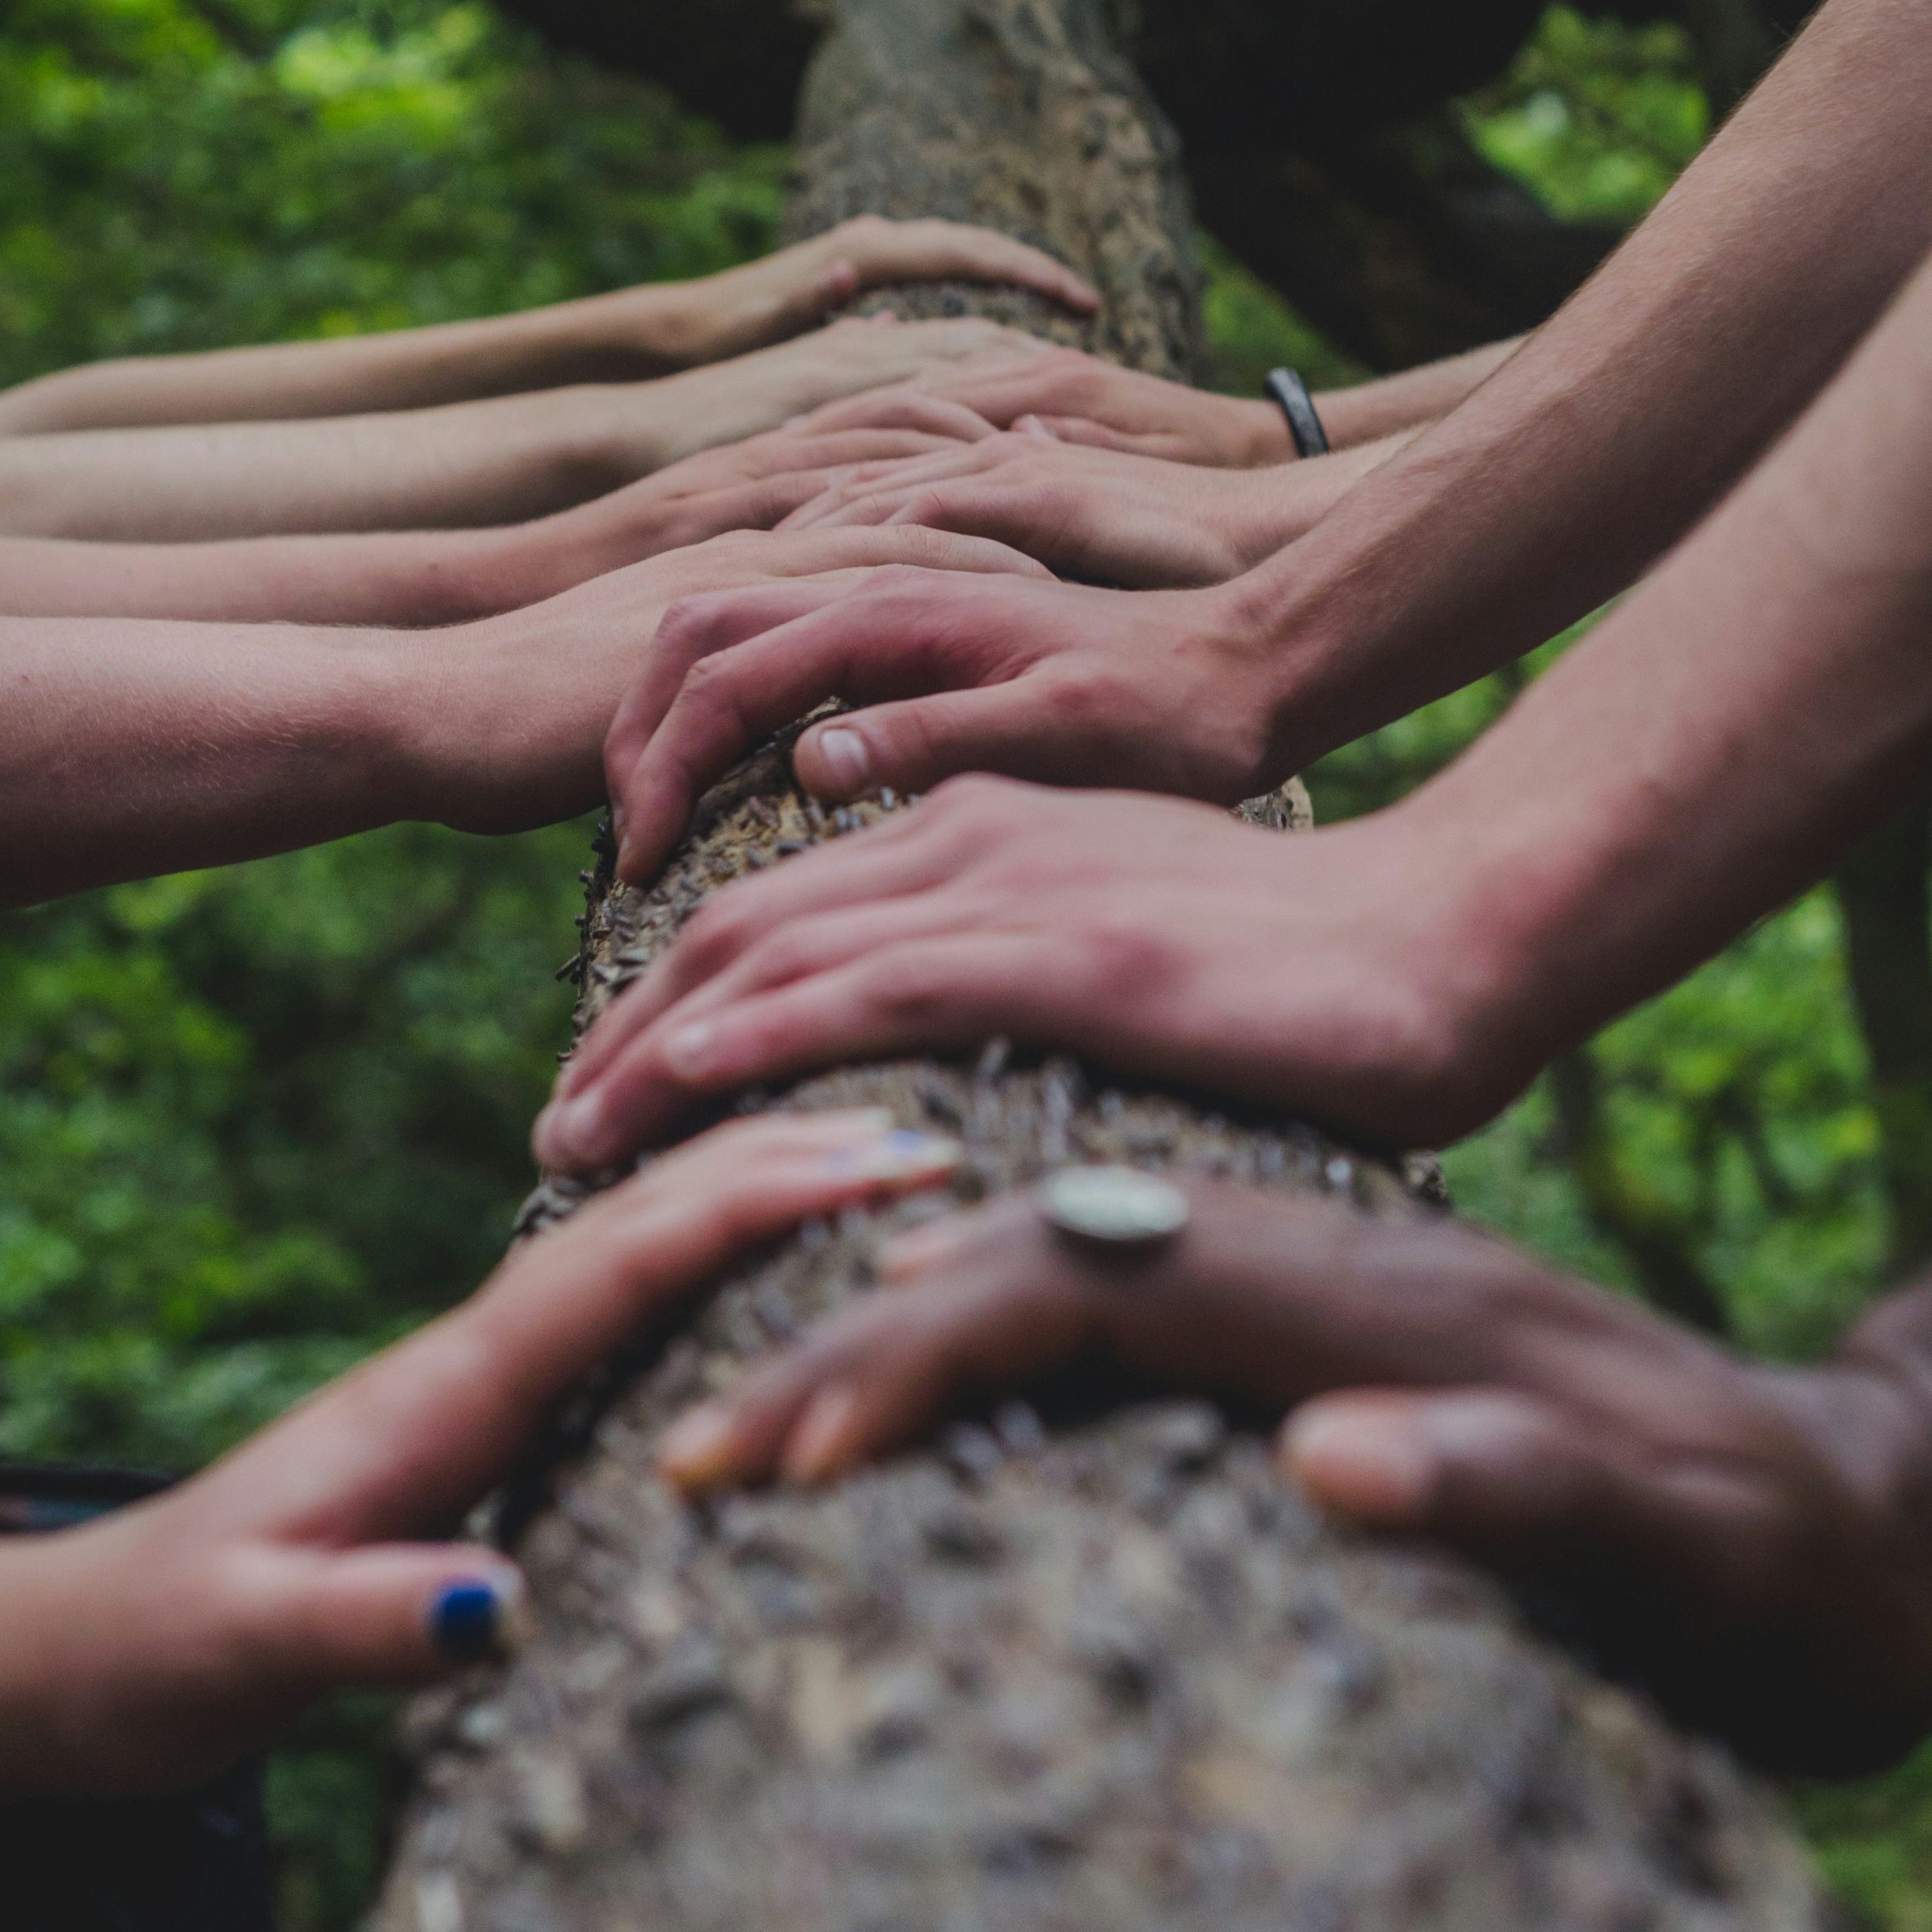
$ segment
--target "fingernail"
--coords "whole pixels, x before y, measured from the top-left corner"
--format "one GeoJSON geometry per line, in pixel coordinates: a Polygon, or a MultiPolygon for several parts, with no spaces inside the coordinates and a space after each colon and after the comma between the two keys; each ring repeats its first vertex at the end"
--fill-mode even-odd
{"type": "Polygon", "coordinates": [[[842,1383],[823,1391],[816,1396],[788,1442],[783,1457],[783,1473],[788,1482],[814,1484],[835,1472],[846,1458],[846,1433],[857,1403],[857,1392],[842,1383]]]}
{"type": "Polygon", "coordinates": [[[820,731],[814,740],[814,749],[837,790],[853,793],[863,789],[869,764],[864,742],[856,731],[841,728],[830,728],[820,731]]]}
{"type": "Polygon", "coordinates": [[[700,1071],[708,1049],[712,1046],[718,1029],[713,1022],[701,1020],[688,1023],[675,1030],[667,1038],[662,1049],[664,1061],[673,1072],[682,1077],[692,1077],[700,1071]]]}
{"type": "Polygon", "coordinates": [[[451,1662],[464,1665],[504,1653],[521,1638],[524,1592],[521,1579],[507,1576],[500,1580],[462,1579],[444,1585],[433,1601],[429,1615],[431,1635],[438,1648],[451,1662]]]}
{"type": "Polygon", "coordinates": [[[689,1411],[668,1428],[658,1447],[656,1460],[660,1470],[681,1487],[700,1488],[714,1485],[731,1472],[728,1450],[732,1426],[732,1413],[726,1403],[712,1401],[689,1411]]]}
{"type": "Polygon", "coordinates": [[[1392,1407],[1332,1404],[1312,1405],[1290,1422],[1283,1445],[1289,1468],[1321,1503],[1357,1520],[1384,1527],[1397,1527],[1417,1521],[1426,1510],[1435,1487],[1437,1458],[1414,1418],[1392,1407]]]}
{"type": "Polygon", "coordinates": [[[594,1088],[552,1100],[540,1114],[533,1128],[532,1143],[539,1161],[546,1166],[564,1166],[582,1163],[594,1157],[599,1146],[605,1118],[605,1101],[600,1090],[594,1088]]]}
{"type": "Polygon", "coordinates": [[[930,1136],[915,1131],[898,1129],[865,1145],[835,1150],[827,1163],[832,1172],[867,1180],[896,1180],[924,1173],[940,1174],[956,1168],[964,1158],[961,1143],[947,1137],[930,1136]]]}

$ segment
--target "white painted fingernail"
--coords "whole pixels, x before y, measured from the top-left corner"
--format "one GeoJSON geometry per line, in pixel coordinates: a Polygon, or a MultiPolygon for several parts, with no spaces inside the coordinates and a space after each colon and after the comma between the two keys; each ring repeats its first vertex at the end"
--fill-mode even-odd
{"type": "Polygon", "coordinates": [[[946,1137],[929,1136],[912,1130],[896,1130],[866,1145],[838,1149],[827,1163],[833,1171],[861,1179],[886,1180],[906,1178],[918,1174],[943,1173],[958,1166],[964,1157],[960,1143],[946,1137]]]}
{"type": "Polygon", "coordinates": [[[864,741],[856,731],[835,726],[822,731],[814,741],[816,752],[838,790],[852,793],[862,789],[866,779],[868,761],[864,741]]]}

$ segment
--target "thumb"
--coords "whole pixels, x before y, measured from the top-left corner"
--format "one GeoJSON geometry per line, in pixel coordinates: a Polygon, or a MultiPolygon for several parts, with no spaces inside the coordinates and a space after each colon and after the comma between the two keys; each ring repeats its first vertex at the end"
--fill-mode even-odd
{"type": "Polygon", "coordinates": [[[793,768],[798,781],[814,796],[835,801],[857,798],[888,787],[909,793],[924,791],[949,777],[970,771],[1065,783],[1079,782],[1069,758],[1078,759],[1079,748],[1062,746],[1023,678],[997,685],[883,703],[835,717],[804,734],[793,749],[793,768]]]}
{"type": "Polygon", "coordinates": [[[298,1700],[331,1690],[361,1687],[401,1687],[425,1682],[511,1647],[522,1629],[526,1594],[521,1573],[497,1551],[470,1545],[380,1545],[337,1553],[284,1547],[265,1554],[237,1595],[235,1638],[264,1685],[298,1700]]]}
{"type": "Polygon", "coordinates": [[[1507,1391],[1478,1389],[1423,1394],[1400,1391],[1361,1391],[1318,1398],[1303,1405],[1283,1427],[1281,1448],[1285,1466],[1320,1506],[1373,1529],[1434,1535],[1501,1552],[1555,1544],[1592,1521],[1607,1528],[1608,1472],[1569,1419],[1546,1402],[1507,1391]]]}

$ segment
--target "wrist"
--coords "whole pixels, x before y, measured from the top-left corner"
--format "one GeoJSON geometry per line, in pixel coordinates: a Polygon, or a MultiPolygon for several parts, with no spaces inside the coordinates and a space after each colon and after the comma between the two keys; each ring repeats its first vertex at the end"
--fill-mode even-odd
{"type": "Polygon", "coordinates": [[[476,833],[503,834],[555,821],[586,809],[601,795],[600,722],[608,707],[594,689],[582,689],[560,668],[558,625],[549,616],[562,599],[553,599],[462,625],[407,635],[395,654],[395,700],[390,715],[402,808],[394,815],[476,833]]]}
{"type": "Polygon", "coordinates": [[[1283,411],[1273,400],[1226,398],[1229,421],[1224,445],[1229,467],[1253,468],[1294,462],[1298,454],[1283,411]]]}

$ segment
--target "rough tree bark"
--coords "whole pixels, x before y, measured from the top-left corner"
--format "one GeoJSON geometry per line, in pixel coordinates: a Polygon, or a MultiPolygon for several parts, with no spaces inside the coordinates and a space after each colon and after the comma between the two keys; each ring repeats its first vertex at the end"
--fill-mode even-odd
{"type": "MultiPolygon", "coordinates": [[[[503,1512],[533,1586],[536,1632],[515,1658],[417,1707],[418,1774],[377,1924],[380,1932],[1087,1932],[1646,1927],[1798,1932],[1819,1910],[1807,1869],[1774,1801],[1729,1764],[1531,1635],[1499,1589],[1448,1558],[1335,1536],[1275,1478],[1260,1437],[1198,1406],[1016,1407],[830,1491],[682,1506],[649,1473],[652,1438],[675,1408],[865,1285],[875,1241],[928,1205],[817,1226],[729,1281],[689,1322],[587,1389],[503,1512]]],[[[807,94],[798,221],[937,208],[1002,223],[1057,248],[1107,291],[1099,343],[1147,368],[1184,371],[1195,346],[1188,234],[1168,138],[1109,43],[1100,0],[844,0],[807,94]]],[[[1059,1058],[1013,1056],[995,1042],[978,1057],[846,1069],[746,1106],[888,1103],[903,1121],[956,1133],[971,1150],[965,1197],[1011,1187],[1069,1160],[1117,1159],[1349,1196],[1371,1214],[1428,1212],[1403,1177],[1285,1120],[1231,1120],[1059,1058]]],[[[892,798],[824,814],[797,795],[781,745],[767,749],[705,800],[689,841],[649,892],[614,891],[592,876],[581,1017],[592,1017],[718,884],[896,809],[892,798]]],[[[532,1199],[528,1226],[568,1211],[577,1190],[549,1183],[532,1199]]],[[[1291,836],[1302,806],[1285,795],[1247,809],[1291,836]]]]}

